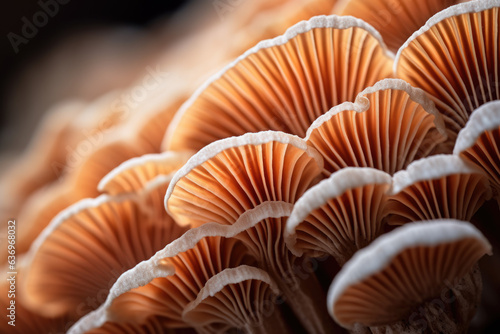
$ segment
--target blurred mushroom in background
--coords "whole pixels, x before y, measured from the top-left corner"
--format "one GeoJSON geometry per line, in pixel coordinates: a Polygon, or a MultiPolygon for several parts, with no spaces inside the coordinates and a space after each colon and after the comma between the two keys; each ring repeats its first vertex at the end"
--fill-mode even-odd
{"type": "MultiPolygon", "coordinates": [[[[33,330],[23,317],[34,317],[35,332],[67,331],[74,333],[258,333],[434,332],[497,331],[500,281],[499,185],[500,65],[500,0],[422,2],[418,7],[409,0],[215,0],[190,2],[173,15],[156,19],[145,28],[99,26],[68,36],[21,72],[8,92],[8,108],[36,124],[35,112],[46,114],[29,146],[0,173],[0,262],[6,270],[15,271],[19,327],[4,327],[7,333],[33,330]],[[13,218],[16,222],[14,233],[9,225],[13,218]]],[[[1,305],[8,305],[10,284],[3,284],[1,305]]],[[[21,139],[8,149],[20,153],[21,139]]],[[[21,132],[12,127],[5,139],[21,132]]]]}

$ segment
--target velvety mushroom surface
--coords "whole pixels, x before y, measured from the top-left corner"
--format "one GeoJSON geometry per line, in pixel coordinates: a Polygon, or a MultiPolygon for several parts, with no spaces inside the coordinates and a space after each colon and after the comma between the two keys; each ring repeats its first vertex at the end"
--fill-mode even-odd
{"type": "MultiPolygon", "coordinates": [[[[266,203],[281,202],[292,204],[312,183],[321,172],[322,160],[314,149],[310,148],[299,138],[288,134],[272,131],[256,133],[224,139],[213,143],[198,152],[174,176],[165,197],[166,208],[178,222],[191,222],[194,226],[212,221],[222,224],[232,225],[246,213],[266,203]]],[[[330,321],[322,308],[318,306],[323,298],[322,293],[318,291],[314,276],[310,275],[311,282],[306,282],[298,277],[293,268],[299,263],[286,247],[283,237],[283,231],[287,217],[264,218],[261,223],[245,232],[240,237],[256,255],[260,265],[270,273],[286,296],[291,307],[307,329],[312,332],[326,332],[330,321]]]]}
{"type": "Polygon", "coordinates": [[[404,331],[410,333],[439,331],[448,333],[463,332],[467,330],[468,325],[474,314],[481,292],[481,281],[478,269],[475,263],[485,254],[491,254],[491,246],[483,235],[470,223],[452,220],[436,220],[424,222],[408,224],[380,237],[369,246],[356,253],[335,278],[328,293],[328,308],[331,314],[338,323],[347,328],[355,328],[361,326],[373,326],[372,331],[377,333],[385,330],[404,331]],[[430,320],[437,315],[430,309],[434,301],[439,307],[439,321],[430,320]]]}

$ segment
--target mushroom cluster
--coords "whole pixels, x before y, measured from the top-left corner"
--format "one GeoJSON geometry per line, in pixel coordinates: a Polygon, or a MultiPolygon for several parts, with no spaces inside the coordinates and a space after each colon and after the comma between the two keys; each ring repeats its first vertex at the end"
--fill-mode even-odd
{"type": "MultiPolygon", "coordinates": [[[[159,57],[179,67],[139,104],[123,109],[115,91],[86,106],[71,101],[53,110],[32,147],[2,181],[1,195],[12,194],[0,212],[5,216],[17,217],[17,325],[0,324],[1,333],[350,333],[453,333],[500,329],[496,316],[500,305],[499,234],[500,184],[500,0],[452,1],[358,0],[258,1],[238,4],[216,23],[159,57]],[[73,166],[64,154],[69,146],[77,153],[89,132],[104,137],[73,166]],[[222,46],[215,52],[211,40],[223,41],[225,30],[233,29],[238,38],[234,45],[222,46]],[[207,79],[210,67],[218,68],[260,39],[264,39],[207,79]],[[58,178],[50,174],[55,162],[63,171],[58,178]],[[190,45],[200,50],[186,57],[190,45]]],[[[9,282],[3,281],[0,305],[7,309],[9,282]]]]}

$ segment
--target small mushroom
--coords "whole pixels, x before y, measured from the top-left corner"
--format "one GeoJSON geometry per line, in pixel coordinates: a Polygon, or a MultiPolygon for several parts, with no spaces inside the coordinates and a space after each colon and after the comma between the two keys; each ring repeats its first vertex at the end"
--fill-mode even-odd
{"type": "Polygon", "coordinates": [[[500,101],[493,101],[485,104],[474,111],[466,125],[459,133],[454,149],[454,154],[458,155],[462,158],[476,165],[480,168],[487,174],[495,196],[500,206],[500,101]]]}
{"type": "Polygon", "coordinates": [[[242,136],[223,139],[206,146],[193,156],[173,177],[165,196],[165,208],[180,225],[198,226],[211,221],[223,224],[233,224],[242,213],[266,201],[282,201],[293,204],[311,185],[322,169],[322,159],[317,152],[298,137],[283,133],[271,131],[256,133],[249,133],[242,136]]]}
{"type": "Polygon", "coordinates": [[[415,159],[429,155],[445,140],[445,129],[440,115],[422,90],[412,87],[401,79],[384,79],[359,93],[355,103],[342,103],[318,118],[310,127],[305,138],[307,144],[317,149],[325,160],[325,167],[323,173],[327,176],[343,167],[372,167],[392,174],[404,168],[415,159]]]}
{"type": "Polygon", "coordinates": [[[391,51],[396,52],[406,40],[428,20],[431,16],[448,7],[459,2],[459,0],[426,0],[417,2],[400,0],[349,0],[345,1],[339,1],[334,10],[341,15],[350,15],[363,20],[379,31],[388,47],[391,51]]]}
{"type": "Polygon", "coordinates": [[[384,225],[382,219],[385,215],[384,206],[387,199],[386,193],[392,185],[392,177],[387,173],[370,168],[343,168],[307,191],[297,202],[287,222],[285,233],[285,239],[289,248],[297,256],[309,255],[317,258],[326,254],[334,257],[341,266],[359,249],[367,245],[382,233],[384,225]]]}
{"type": "Polygon", "coordinates": [[[168,181],[173,175],[188,159],[193,154],[190,152],[174,152],[168,151],[160,154],[149,154],[127,160],[103,177],[99,183],[97,189],[102,192],[112,195],[117,195],[129,193],[136,193],[144,190],[145,185],[156,179],[160,179],[168,181]]]}
{"type": "Polygon", "coordinates": [[[386,206],[386,211],[388,223],[398,225],[414,221],[447,218],[470,221],[475,212],[483,205],[485,201],[491,198],[491,191],[486,177],[481,170],[454,155],[437,155],[415,161],[409,165],[407,169],[396,173],[393,178],[393,187],[386,206]]]}
{"type": "Polygon", "coordinates": [[[116,137],[105,142],[86,156],[79,157],[82,162],[76,162],[76,167],[73,167],[68,173],[69,182],[73,182],[73,194],[79,199],[90,197],[94,197],[98,195],[97,185],[103,177],[116,167],[126,160],[142,155],[144,152],[139,148],[133,145],[130,145],[116,137]]]}
{"type": "Polygon", "coordinates": [[[228,268],[210,278],[194,300],[185,307],[182,316],[185,321],[200,326],[212,328],[207,332],[218,333],[222,332],[222,328],[234,328],[242,330],[246,333],[286,333],[288,329],[284,320],[275,309],[276,297],[281,293],[276,284],[265,271],[251,266],[242,265],[235,268],[228,268]]]}
{"type": "Polygon", "coordinates": [[[303,21],[288,29],[284,35],[260,42],[203,84],[179,110],[170,124],[165,139],[165,148],[169,150],[198,150],[210,143],[220,139],[252,132],[274,130],[304,136],[309,125],[319,116],[339,103],[353,100],[358,92],[381,79],[391,76],[392,57],[386,53],[381,37],[373,28],[362,21],[351,17],[317,16],[307,21],[303,21]]]}
{"type": "Polygon", "coordinates": [[[372,333],[396,332],[415,333],[428,332],[457,333],[466,332],[478,304],[481,292],[481,277],[476,263],[485,254],[491,254],[491,246],[483,235],[470,223],[453,220],[437,220],[425,222],[408,224],[380,237],[367,247],[357,252],[335,278],[328,292],[328,308],[333,318],[345,328],[361,330],[363,326],[369,326],[372,333]]]}
{"type": "Polygon", "coordinates": [[[464,127],[470,115],[476,108],[489,101],[500,99],[499,77],[500,77],[499,51],[500,39],[498,32],[499,28],[500,14],[499,10],[500,4],[497,0],[467,2],[450,7],[438,13],[428,20],[426,24],[413,34],[398,51],[394,64],[395,74],[409,83],[426,91],[444,117],[451,146],[453,144],[459,131],[464,127]]]}

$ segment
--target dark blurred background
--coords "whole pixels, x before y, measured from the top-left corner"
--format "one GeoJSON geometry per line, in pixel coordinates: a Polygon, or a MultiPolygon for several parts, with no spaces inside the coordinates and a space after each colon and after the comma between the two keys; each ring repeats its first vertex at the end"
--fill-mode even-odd
{"type": "MultiPolygon", "coordinates": [[[[29,86],[30,80],[33,76],[33,72],[38,73],[37,82],[39,94],[43,94],[44,84],[43,79],[48,76],[43,74],[44,57],[48,58],[52,49],[60,44],[61,40],[71,40],[71,36],[82,36],[93,30],[103,30],[121,27],[123,31],[130,31],[134,33],[121,35],[120,43],[126,44],[128,38],[138,35],[159,20],[164,21],[186,6],[188,0],[153,0],[145,1],[133,0],[127,1],[109,0],[105,1],[87,0],[19,0],[4,2],[0,14],[1,35],[0,52],[0,152],[12,149],[19,150],[27,144],[27,136],[15,137],[19,131],[18,118],[23,116],[23,109],[31,109],[32,106],[24,107],[24,103],[17,103],[31,96],[14,96],[20,92],[37,90],[37,86],[29,86]],[[33,24],[36,19],[39,24],[36,34],[26,28],[26,20],[33,24]],[[35,36],[24,39],[27,32],[35,36]]],[[[32,133],[37,123],[41,117],[40,113],[28,113],[23,121],[28,129],[28,134],[32,133]]],[[[86,97],[91,98],[98,93],[89,91],[86,97]]],[[[74,43],[78,47],[78,40],[74,43]]]]}

